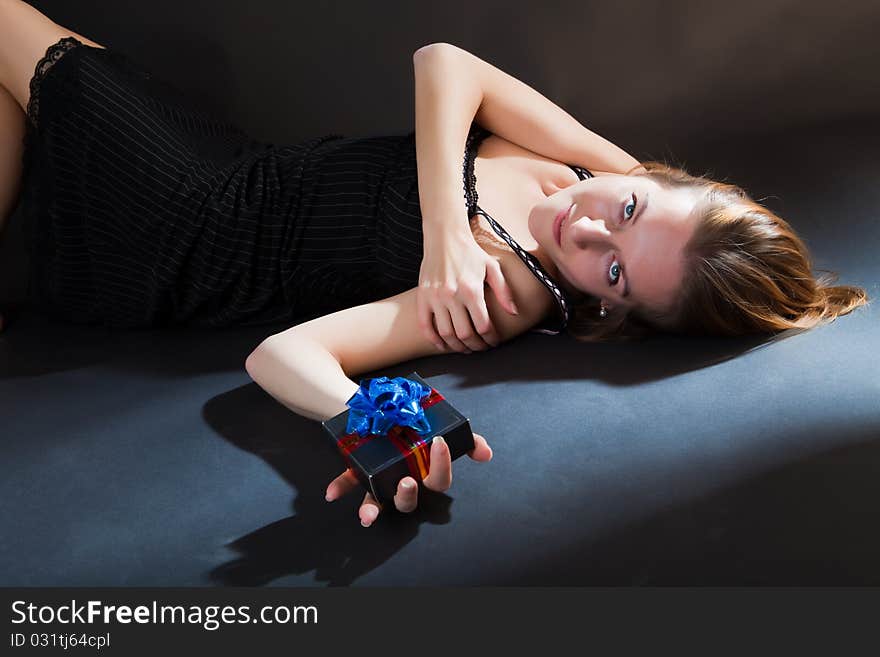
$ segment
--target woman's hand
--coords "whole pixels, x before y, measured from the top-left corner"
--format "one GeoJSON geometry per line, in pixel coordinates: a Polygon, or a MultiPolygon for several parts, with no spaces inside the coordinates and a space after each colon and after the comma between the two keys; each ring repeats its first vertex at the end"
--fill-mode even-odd
{"type": "MultiPolygon", "coordinates": [[[[432,441],[430,456],[430,471],[421,484],[434,491],[443,492],[450,487],[452,479],[452,468],[450,451],[445,441],[440,435],[432,441]]],[[[394,498],[395,507],[402,512],[411,512],[416,509],[418,498],[418,485],[413,477],[404,477],[398,484],[397,493],[394,498]]],[[[359,487],[358,479],[349,468],[330,483],[325,494],[326,501],[332,501],[359,487]]],[[[363,527],[369,527],[378,516],[382,507],[368,491],[359,509],[359,516],[363,527]]],[[[483,436],[474,433],[475,448],[467,452],[469,457],[476,461],[489,461],[494,454],[483,436]]]]}
{"type": "Polygon", "coordinates": [[[498,261],[483,250],[477,243],[470,231],[440,230],[425,233],[425,253],[421,264],[417,299],[419,328],[441,350],[448,348],[467,353],[499,345],[500,339],[490,319],[484,296],[484,281],[488,283],[504,308],[513,314],[519,314],[512,298],[512,293],[504,278],[498,261]]]}

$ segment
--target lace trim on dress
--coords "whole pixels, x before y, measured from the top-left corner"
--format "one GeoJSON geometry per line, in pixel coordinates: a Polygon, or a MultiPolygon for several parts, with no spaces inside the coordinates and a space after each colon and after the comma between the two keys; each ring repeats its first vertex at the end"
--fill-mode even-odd
{"type": "Polygon", "coordinates": [[[489,131],[483,128],[478,124],[472,123],[465,145],[465,155],[463,169],[464,188],[469,218],[475,214],[477,209],[478,197],[475,184],[474,162],[480,142],[491,134],[489,131]]]}
{"type": "Polygon", "coordinates": [[[523,261],[537,278],[549,289],[556,301],[562,320],[558,329],[540,328],[532,328],[532,332],[554,335],[558,334],[567,326],[570,316],[570,303],[561,289],[545,270],[538,260],[524,249],[509,235],[505,229],[483,210],[478,205],[478,198],[475,185],[475,177],[473,164],[479,144],[482,140],[491,133],[477,124],[473,124],[468,136],[466,143],[464,166],[464,187],[469,217],[478,214],[484,216],[495,231],[523,261]]]}
{"type": "Polygon", "coordinates": [[[37,119],[39,112],[39,91],[41,83],[53,65],[66,53],[75,47],[85,45],[73,36],[67,36],[52,44],[48,47],[45,54],[37,63],[29,85],[30,97],[27,106],[27,115],[34,125],[37,126],[37,119]]]}

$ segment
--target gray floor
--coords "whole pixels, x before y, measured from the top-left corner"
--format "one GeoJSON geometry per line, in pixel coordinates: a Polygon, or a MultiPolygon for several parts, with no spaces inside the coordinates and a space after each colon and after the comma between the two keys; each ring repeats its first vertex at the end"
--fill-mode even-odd
{"type": "MultiPolygon", "coordinates": [[[[454,485],[448,494],[427,496],[416,514],[384,516],[369,530],[356,520],[357,496],[329,504],[322,499],[324,486],[341,468],[317,423],[291,414],[251,382],[243,367],[245,356],[264,336],[281,328],[115,332],[49,323],[25,310],[0,338],[0,412],[4,450],[0,483],[0,582],[7,585],[406,585],[610,584],[880,584],[880,374],[878,312],[874,304],[825,327],[769,343],[754,339],[656,339],[633,345],[581,345],[566,337],[528,335],[485,353],[424,358],[378,372],[392,376],[416,370],[463,412],[496,449],[491,464],[456,460],[454,485]]],[[[690,169],[732,179],[791,221],[813,249],[817,267],[839,271],[842,282],[865,286],[874,299],[880,294],[880,192],[876,117],[854,119],[710,145],[686,158],[690,169]]]]}

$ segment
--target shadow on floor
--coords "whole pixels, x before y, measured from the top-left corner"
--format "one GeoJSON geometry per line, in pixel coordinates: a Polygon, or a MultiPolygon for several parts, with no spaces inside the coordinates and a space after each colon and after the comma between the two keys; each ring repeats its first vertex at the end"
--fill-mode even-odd
{"type": "Polygon", "coordinates": [[[291,413],[255,384],[249,384],[215,397],[204,406],[203,418],[217,433],[232,444],[261,458],[299,493],[293,503],[294,515],[269,524],[226,545],[241,556],[212,570],[208,576],[215,583],[232,586],[261,586],[283,576],[315,571],[315,579],[331,586],[348,585],[382,563],[415,538],[422,523],[446,524],[451,518],[452,498],[444,494],[420,490],[419,508],[411,514],[392,512],[369,528],[363,528],[358,521],[357,511],[364,494],[358,491],[331,503],[324,501],[323,493],[330,481],[343,470],[342,461],[327,437],[323,437],[319,423],[291,413]]]}

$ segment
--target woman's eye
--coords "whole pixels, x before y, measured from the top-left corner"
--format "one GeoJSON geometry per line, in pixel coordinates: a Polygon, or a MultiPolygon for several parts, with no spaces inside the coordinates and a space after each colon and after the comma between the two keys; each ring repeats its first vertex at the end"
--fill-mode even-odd
{"type": "Polygon", "coordinates": [[[634,215],[637,202],[636,194],[632,194],[631,198],[631,202],[626,204],[624,208],[624,220],[628,220],[634,215]],[[630,212],[627,211],[632,208],[630,212]]]}
{"type": "Polygon", "coordinates": [[[609,281],[612,286],[617,284],[619,280],[620,274],[620,265],[614,260],[609,270],[610,277],[609,281]]]}

